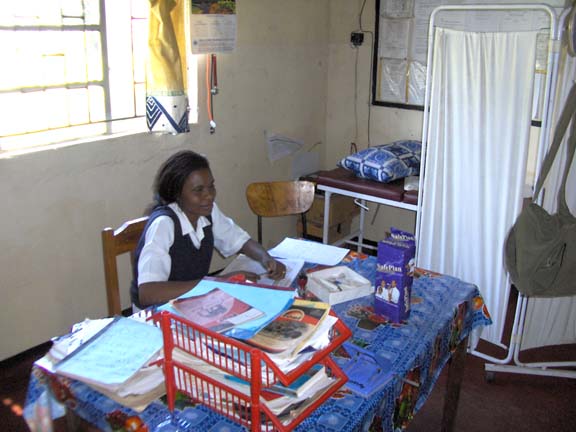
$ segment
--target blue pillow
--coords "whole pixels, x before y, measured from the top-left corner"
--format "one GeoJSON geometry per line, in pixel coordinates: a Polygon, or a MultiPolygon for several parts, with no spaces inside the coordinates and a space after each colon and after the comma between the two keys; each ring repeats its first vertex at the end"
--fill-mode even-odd
{"type": "Polygon", "coordinates": [[[353,172],[359,177],[386,183],[409,176],[418,175],[420,169],[421,141],[402,140],[391,143],[372,147],[360,151],[344,158],[338,163],[339,166],[353,172]]]}

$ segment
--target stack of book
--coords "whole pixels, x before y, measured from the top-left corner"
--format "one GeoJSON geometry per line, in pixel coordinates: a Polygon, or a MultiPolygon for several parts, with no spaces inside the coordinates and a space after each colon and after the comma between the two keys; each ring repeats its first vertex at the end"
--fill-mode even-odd
{"type": "Polygon", "coordinates": [[[264,351],[284,372],[288,372],[310,357],[311,353],[328,345],[330,331],[336,320],[334,316],[329,315],[330,305],[326,303],[295,298],[292,290],[275,289],[267,286],[229,282],[212,278],[205,278],[191,291],[173,301],[161,309],[176,313],[193,323],[207,329],[239,339],[264,351]],[[262,304],[261,299],[270,295],[266,305],[262,304]]]}
{"type": "MultiPolygon", "coordinates": [[[[175,374],[176,386],[192,397],[209,405],[220,407],[225,411],[232,412],[241,411],[240,406],[234,405],[239,403],[238,399],[228,397],[228,392],[220,390],[230,388],[244,395],[249,401],[251,393],[250,382],[228,373],[180,350],[175,350],[173,359],[179,363],[193,370],[198,374],[209,377],[219,383],[219,386],[207,385],[205,381],[193,379],[184,379],[185,374],[175,374]]],[[[338,380],[334,377],[329,375],[323,365],[314,365],[289,385],[285,386],[278,382],[270,386],[263,388],[260,394],[260,403],[268,408],[283,424],[287,424],[313,403],[318,395],[324,392],[338,380]]]]}
{"type": "Polygon", "coordinates": [[[75,325],[70,333],[53,340],[53,345],[47,355],[37,361],[36,365],[48,371],[81,381],[116,401],[137,411],[141,411],[150,403],[165,393],[163,369],[156,364],[162,357],[163,340],[161,330],[152,324],[135,319],[120,317],[96,320],[86,320],[75,325]]]}
{"type": "Polygon", "coordinates": [[[314,409],[345,382],[345,376],[328,354],[351,334],[330,311],[330,304],[296,298],[293,290],[206,278],[190,292],[170,304],[157,316],[163,330],[171,333],[174,346],[164,357],[171,360],[174,370],[167,386],[169,397],[178,389],[199,402],[220,411],[246,425],[245,421],[250,421],[254,392],[258,392],[259,404],[266,409],[261,418],[264,423],[277,421],[292,428],[297,421],[314,409]],[[262,300],[269,290],[283,301],[262,300]],[[237,338],[239,328],[253,331],[249,337],[237,338]],[[332,337],[335,329],[341,337],[335,345],[332,337]],[[285,301],[282,293],[290,293],[289,301],[285,301]],[[261,365],[254,370],[254,361],[258,361],[261,365]],[[342,327],[349,333],[343,336],[342,327]]]}

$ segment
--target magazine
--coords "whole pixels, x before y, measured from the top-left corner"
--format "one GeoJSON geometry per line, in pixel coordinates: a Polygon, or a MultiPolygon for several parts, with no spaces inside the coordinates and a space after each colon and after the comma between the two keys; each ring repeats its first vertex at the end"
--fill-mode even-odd
{"type": "MultiPolygon", "coordinates": [[[[295,397],[301,397],[312,388],[316,387],[328,377],[325,370],[325,367],[319,364],[315,364],[290,384],[286,386],[279,381],[268,387],[262,387],[262,393],[271,393],[295,397]]],[[[244,380],[233,375],[227,375],[226,378],[235,382],[249,386],[250,382],[244,380]]],[[[271,395],[268,400],[276,399],[277,398],[271,395]]]]}
{"type": "Polygon", "coordinates": [[[279,316],[263,328],[254,336],[246,341],[264,351],[285,357],[293,357],[306,347],[309,340],[315,333],[320,325],[329,313],[330,307],[327,303],[303,300],[297,298],[290,307],[279,316]]]}
{"type": "MultiPolygon", "coordinates": [[[[192,369],[193,379],[185,379],[184,375],[179,374],[175,377],[177,388],[185,392],[208,406],[226,410],[239,418],[244,418],[249,410],[244,404],[241,398],[227,396],[231,395],[230,390],[234,390],[246,396],[251,396],[251,390],[249,385],[237,377],[233,378],[222,370],[211,365],[197,358],[176,349],[174,353],[174,360],[192,369]],[[215,385],[207,382],[206,377],[216,381],[215,385]]],[[[279,418],[284,425],[293,421],[294,417],[316,401],[319,396],[327,391],[329,387],[335,383],[336,379],[328,374],[323,366],[314,366],[310,373],[314,373],[313,377],[302,388],[297,395],[284,395],[262,388],[260,402],[279,418]]],[[[270,430],[268,427],[263,430],[270,430]]]]}
{"type": "Polygon", "coordinates": [[[214,288],[208,292],[201,295],[175,299],[172,304],[175,310],[188,320],[208,329],[218,332],[222,332],[230,329],[239,324],[247,322],[258,318],[264,315],[263,312],[237,298],[218,288],[214,288]]]}

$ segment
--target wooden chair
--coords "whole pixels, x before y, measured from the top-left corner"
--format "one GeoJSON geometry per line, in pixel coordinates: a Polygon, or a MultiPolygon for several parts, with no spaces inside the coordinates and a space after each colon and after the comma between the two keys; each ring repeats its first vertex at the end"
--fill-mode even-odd
{"type": "Polygon", "coordinates": [[[108,311],[108,316],[120,315],[122,311],[120,299],[120,293],[117,263],[117,257],[125,253],[130,253],[132,266],[134,263],[134,252],[141,235],[144,230],[148,217],[143,217],[132,220],[126,222],[116,229],[108,227],[103,229],[101,233],[105,276],[108,311]]]}
{"type": "Polygon", "coordinates": [[[306,218],[305,214],[310,208],[313,202],[315,193],[315,187],[314,183],[307,181],[279,181],[275,182],[262,182],[249,184],[246,190],[246,195],[248,203],[253,213],[257,215],[258,223],[258,242],[262,244],[262,217],[275,217],[300,214],[302,219],[303,237],[306,237],[306,218]]]}

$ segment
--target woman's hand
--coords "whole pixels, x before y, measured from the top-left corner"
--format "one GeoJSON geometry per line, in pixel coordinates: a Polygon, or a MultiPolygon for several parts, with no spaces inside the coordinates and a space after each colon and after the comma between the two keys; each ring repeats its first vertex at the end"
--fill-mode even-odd
{"type": "Polygon", "coordinates": [[[267,270],[267,276],[274,280],[279,280],[283,279],[286,275],[286,268],[284,264],[278,261],[277,261],[270,257],[262,263],[267,270]]]}
{"type": "Polygon", "coordinates": [[[249,257],[259,262],[263,265],[267,272],[266,276],[274,280],[278,280],[283,279],[286,275],[286,267],[280,262],[271,257],[265,249],[260,244],[250,238],[243,246],[240,251],[249,257]]]}

